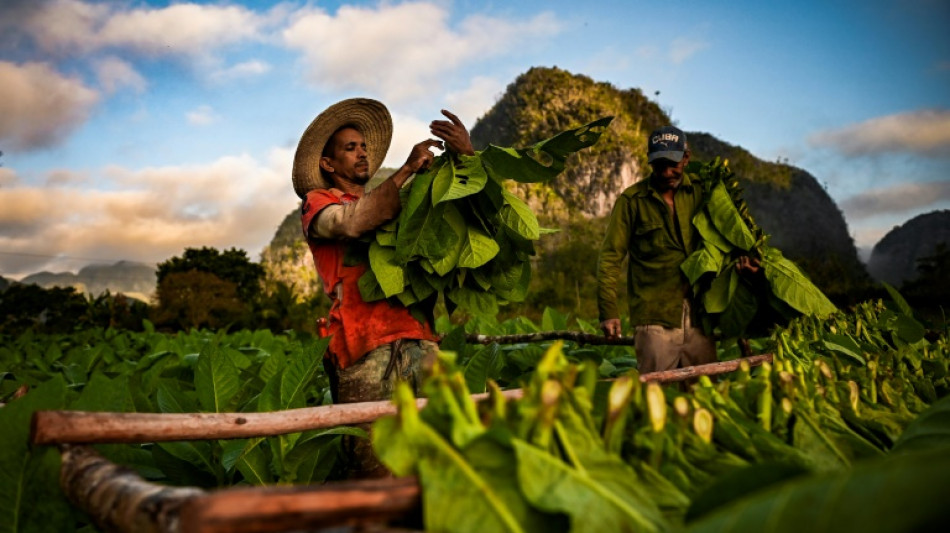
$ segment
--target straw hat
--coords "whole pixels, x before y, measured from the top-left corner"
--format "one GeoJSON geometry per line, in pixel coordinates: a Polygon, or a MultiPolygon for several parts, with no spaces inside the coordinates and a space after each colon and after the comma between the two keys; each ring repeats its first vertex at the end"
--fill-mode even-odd
{"type": "Polygon", "coordinates": [[[319,162],[325,146],[332,135],[343,126],[353,126],[363,134],[367,145],[369,170],[369,175],[373,176],[381,165],[388,151],[391,141],[393,128],[391,116],[387,109],[380,101],[364,98],[354,98],[341,101],[327,108],[314,119],[305,131],[300,140],[295,154],[292,172],[293,184],[296,194],[303,199],[310,190],[321,188],[330,188],[332,184],[327,183],[320,171],[319,162]]]}

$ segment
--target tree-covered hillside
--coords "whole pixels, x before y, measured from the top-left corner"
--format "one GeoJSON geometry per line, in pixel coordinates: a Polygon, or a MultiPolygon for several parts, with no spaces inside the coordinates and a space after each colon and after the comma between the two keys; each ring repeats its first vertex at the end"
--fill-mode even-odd
{"type": "MultiPolygon", "coordinates": [[[[605,221],[619,193],[649,173],[645,152],[647,137],[654,128],[673,122],[659,106],[636,88],[623,89],[557,68],[534,67],[514,80],[492,108],[470,128],[476,150],[490,145],[526,147],[560,132],[605,116],[615,117],[597,145],[569,157],[566,170],[550,184],[510,184],[511,189],[529,202],[544,226],[559,228],[560,232],[541,238],[533,265],[533,278],[526,302],[507,309],[509,313],[537,317],[545,305],[586,317],[595,316],[596,261],[605,221]]],[[[772,237],[771,243],[799,263],[822,289],[841,303],[847,300],[845,294],[864,287],[869,278],[859,260],[842,213],[813,176],[801,169],[760,160],[743,149],[702,133],[688,133],[695,159],[708,160],[718,156],[728,158],[746,190],[746,198],[755,219],[772,237]]],[[[314,269],[301,234],[296,208],[282,224],[262,261],[272,277],[295,282],[298,289],[315,286],[314,269]]]]}

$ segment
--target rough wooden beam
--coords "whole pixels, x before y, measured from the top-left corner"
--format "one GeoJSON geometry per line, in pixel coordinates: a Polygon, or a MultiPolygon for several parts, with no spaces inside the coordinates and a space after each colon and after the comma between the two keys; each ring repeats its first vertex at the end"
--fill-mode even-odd
{"type": "MultiPolygon", "coordinates": [[[[248,438],[270,436],[349,425],[369,423],[385,415],[397,413],[391,401],[376,401],[322,406],[261,413],[191,413],[175,414],[67,411],[35,411],[31,423],[31,440],[34,444],[43,445],[68,443],[77,444],[108,443],[137,443],[191,440],[248,438]]],[[[507,398],[514,399],[523,395],[520,389],[502,391],[507,398]]],[[[428,401],[424,397],[416,400],[420,408],[428,401]]],[[[473,398],[480,399],[488,394],[476,394],[473,398]]]]}
{"type": "Polygon", "coordinates": [[[166,533],[177,532],[179,511],[183,504],[205,494],[203,490],[191,487],[169,487],[147,482],[131,469],[110,462],[90,448],[81,446],[63,446],[60,480],[61,487],[69,500],[78,508],[85,512],[99,528],[105,531],[114,531],[152,533],[166,533]]]}
{"type": "Polygon", "coordinates": [[[640,382],[648,382],[653,381],[662,383],[683,381],[701,376],[716,375],[735,371],[739,369],[743,361],[747,362],[750,367],[759,366],[766,362],[771,362],[773,358],[772,354],[763,354],[745,358],[681,368],[665,371],[661,371],[641,374],[639,378],[640,382]]]}
{"type": "Polygon", "coordinates": [[[361,531],[360,526],[376,525],[380,526],[395,521],[421,528],[421,491],[416,478],[390,478],[386,479],[335,482],[320,486],[240,488],[219,491],[186,503],[181,510],[180,533],[235,533],[320,530],[331,527],[348,527],[361,531]]]}
{"type": "Polygon", "coordinates": [[[549,331],[525,334],[499,335],[495,336],[476,334],[466,334],[466,342],[473,344],[512,344],[547,341],[552,340],[569,340],[582,344],[611,345],[634,346],[634,337],[628,337],[608,338],[604,336],[573,331],[549,331]]]}

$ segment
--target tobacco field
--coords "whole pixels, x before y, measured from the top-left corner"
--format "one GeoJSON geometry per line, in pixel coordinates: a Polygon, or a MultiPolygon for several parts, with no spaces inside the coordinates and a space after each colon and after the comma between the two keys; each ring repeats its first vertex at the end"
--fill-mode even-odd
{"type": "MultiPolygon", "coordinates": [[[[691,388],[639,384],[633,348],[554,342],[488,346],[465,344],[465,333],[506,334],[572,329],[596,333],[596,324],[548,309],[537,325],[523,318],[500,322],[477,318],[457,327],[442,317],[437,323],[445,355],[428,387],[429,405],[419,413],[402,389],[396,396],[400,415],[377,421],[373,442],[382,459],[398,474],[419,474],[423,486],[425,525],[431,530],[574,531],[660,530],[760,530],[814,524],[822,528],[904,530],[925,526],[943,511],[950,477],[950,346],[945,332],[930,336],[895,292],[895,300],[868,302],[824,320],[803,317],[769,336],[750,340],[755,353],[774,352],[774,364],[739,371],[715,381],[703,378],[691,388]],[[526,397],[506,402],[497,394],[476,406],[467,393],[522,386],[526,397]]],[[[2,339],[0,393],[9,403],[0,409],[0,527],[5,531],[96,531],[63,497],[58,486],[59,451],[51,447],[29,448],[29,414],[38,409],[156,412],[231,412],[268,411],[329,403],[328,382],[320,364],[326,341],[297,334],[276,335],[266,331],[163,333],[97,329],[66,335],[24,335],[2,339]],[[30,390],[17,400],[11,397],[25,383],[30,390]]],[[[357,429],[341,428],[271,438],[96,446],[106,457],[160,483],[203,487],[320,482],[339,478],[340,435],[365,435],[357,429]]],[[[722,360],[740,355],[733,345],[719,354],[722,360]]]]}

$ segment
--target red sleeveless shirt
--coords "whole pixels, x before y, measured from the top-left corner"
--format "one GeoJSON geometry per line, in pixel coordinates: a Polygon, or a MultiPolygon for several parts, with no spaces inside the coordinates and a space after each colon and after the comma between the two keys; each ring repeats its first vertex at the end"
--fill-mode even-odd
{"type": "Polygon", "coordinates": [[[344,261],[346,246],[344,241],[310,238],[308,231],[313,220],[320,211],[330,205],[351,203],[357,201],[358,197],[343,192],[340,196],[326,189],[317,189],[309,192],[303,202],[301,210],[302,227],[325,291],[332,301],[328,319],[328,328],[331,339],[327,355],[340,369],[350,366],[368,352],[381,345],[400,339],[413,339],[436,340],[431,327],[416,320],[403,305],[392,305],[388,300],[365,302],[361,297],[357,281],[367,269],[366,265],[345,266],[344,261]]]}

